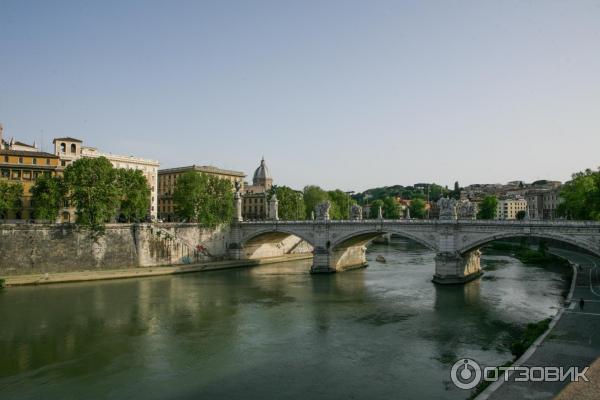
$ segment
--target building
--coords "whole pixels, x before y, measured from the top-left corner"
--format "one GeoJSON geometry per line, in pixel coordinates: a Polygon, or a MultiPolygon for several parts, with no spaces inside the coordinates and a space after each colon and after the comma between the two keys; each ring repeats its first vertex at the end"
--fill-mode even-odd
{"type": "Polygon", "coordinates": [[[194,171],[213,176],[230,181],[233,188],[237,184],[243,191],[245,174],[242,172],[223,169],[211,166],[199,166],[194,165],[183,167],[158,170],[158,218],[164,221],[173,221],[177,220],[172,197],[178,177],[187,172],[194,171]]]}
{"type": "MultiPolygon", "coordinates": [[[[78,139],[70,137],[65,137],[61,138],[55,138],[53,141],[55,155],[60,158],[60,168],[63,169],[79,158],[95,158],[104,157],[108,159],[115,168],[119,168],[139,170],[144,174],[151,190],[151,199],[149,213],[153,220],[157,218],[158,202],[157,186],[159,162],[157,161],[132,156],[120,155],[98,151],[96,148],[84,146],[82,141],[78,139]]],[[[65,216],[70,213],[70,221],[74,215],[74,208],[66,207],[61,213],[65,216]]],[[[64,217],[62,221],[66,222],[64,217]]]]}
{"type": "Polygon", "coordinates": [[[527,211],[527,202],[524,198],[520,197],[513,198],[507,198],[498,200],[496,215],[496,219],[507,220],[512,220],[517,219],[517,213],[520,211],[527,211]]]}
{"type": "Polygon", "coordinates": [[[557,218],[557,209],[561,202],[561,199],[559,195],[560,191],[559,187],[554,189],[548,189],[532,190],[527,193],[526,197],[528,205],[528,214],[530,219],[544,220],[548,220],[557,218]]]}
{"type": "Polygon", "coordinates": [[[250,220],[262,220],[268,218],[268,191],[273,187],[273,179],[263,157],[258,167],[254,172],[252,185],[246,185],[245,189],[242,196],[242,218],[250,220]]]}
{"type": "Polygon", "coordinates": [[[23,187],[23,196],[21,199],[22,210],[15,213],[1,216],[5,219],[28,220],[34,219],[33,209],[32,209],[30,188],[35,184],[35,180],[42,174],[53,176],[60,173],[59,168],[59,158],[55,155],[39,151],[35,144],[31,145],[15,141],[14,138],[7,142],[3,139],[3,128],[0,124],[0,179],[16,183],[20,183],[23,187]]]}

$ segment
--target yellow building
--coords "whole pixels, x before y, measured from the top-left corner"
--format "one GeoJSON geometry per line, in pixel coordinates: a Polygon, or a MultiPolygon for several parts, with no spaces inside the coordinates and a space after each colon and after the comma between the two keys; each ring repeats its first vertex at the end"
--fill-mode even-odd
{"type": "Polygon", "coordinates": [[[199,166],[194,165],[183,167],[158,170],[158,218],[164,221],[175,221],[176,219],[173,201],[172,197],[178,177],[187,172],[194,171],[213,176],[230,181],[233,187],[237,185],[243,190],[245,174],[242,172],[222,169],[210,166],[199,166]]]}
{"type": "Polygon", "coordinates": [[[517,218],[517,213],[520,211],[527,211],[527,201],[523,198],[518,197],[516,198],[512,198],[502,199],[498,201],[497,206],[496,215],[496,219],[507,220],[513,220],[517,218]]]}
{"type": "Polygon", "coordinates": [[[21,219],[26,220],[33,219],[33,211],[31,205],[31,196],[30,189],[34,184],[38,176],[45,174],[49,176],[53,176],[59,173],[59,158],[53,154],[37,151],[31,151],[0,149],[0,179],[16,183],[21,183],[23,187],[22,210],[12,215],[8,215],[6,219],[21,219]]]}

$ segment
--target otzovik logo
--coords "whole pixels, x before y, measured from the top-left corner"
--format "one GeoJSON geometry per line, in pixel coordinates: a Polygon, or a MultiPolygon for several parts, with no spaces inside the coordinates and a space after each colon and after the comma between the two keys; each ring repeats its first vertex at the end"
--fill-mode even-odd
{"type": "Polygon", "coordinates": [[[482,377],[482,372],[478,363],[471,359],[465,358],[457,361],[453,366],[451,370],[451,378],[454,385],[461,389],[469,390],[478,385],[482,377]]]}
{"type": "Polygon", "coordinates": [[[464,358],[457,361],[451,368],[451,379],[455,386],[461,389],[467,390],[475,388],[481,381],[494,382],[499,380],[521,382],[554,382],[565,381],[576,382],[580,381],[589,382],[586,373],[590,367],[585,367],[581,370],[577,367],[537,366],[484,367],[482,367],[475,361],[468,358],[464,358]]]}

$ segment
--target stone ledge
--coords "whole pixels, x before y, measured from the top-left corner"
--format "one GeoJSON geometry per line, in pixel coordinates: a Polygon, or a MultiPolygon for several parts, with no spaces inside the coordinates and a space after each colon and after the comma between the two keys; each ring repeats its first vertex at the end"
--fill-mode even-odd
{"type": "Polygon", "coordinates": [[[188,273],[255,266],[259,265],[300,260],[312,258],[312,254],[294,254],[282,256],[259,259],[239,260],[232,260],[184,265],[170,266],[144,267],[134,267],[126,269],[104,270],[93,271],[91,270],[75,272],[42,274],[10,276],[5,277],[5,287],[19,286],[91,281],[147,277],[167,275],[188,273]]]}

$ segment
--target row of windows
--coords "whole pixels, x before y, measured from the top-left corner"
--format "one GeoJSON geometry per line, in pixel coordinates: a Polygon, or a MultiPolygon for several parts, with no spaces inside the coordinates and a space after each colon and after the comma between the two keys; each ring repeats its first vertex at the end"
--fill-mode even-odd
{"type": "MultiPolygon", "coordinates": [[[[20,164],[24,164],[24,158],[23,156],[19,156],[18,159],[18,163],[20,164]]],[[[38,158],[33,158],[32,157],[31,162],[33,165],[37,165],[38,163],[38,158]]],[[[5,155],[4,157],[4,161],[5,163],[9,163],[10,161],[10,159],[8,155],[5,155]]],[[[50,165],[51,162],[49,158],[47,158],[46,157],[45,162],[46,165],[50,165]]]]}
{"type": "Polygon", "coordinates": [[[47,176],[51,175],[51,171],[44,171],[14,170],[4,169],[4,168],[0,170],[0,176],[3,178],[15,180],[34,180],[43,174],[47,176]]]}
{"type": "Polygon", "coordinates": [[[266,198],[244,198],[244,203],[255,204],[264,203],[265,199],[266,198]]]}

